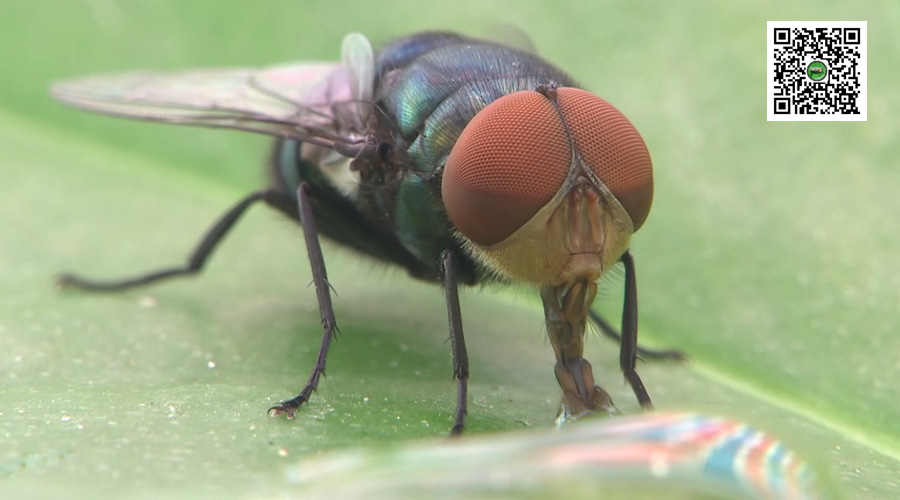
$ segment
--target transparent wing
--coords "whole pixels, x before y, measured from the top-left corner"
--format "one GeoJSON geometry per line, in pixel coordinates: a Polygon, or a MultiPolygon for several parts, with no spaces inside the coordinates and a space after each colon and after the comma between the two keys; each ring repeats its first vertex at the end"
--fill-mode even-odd
{"type": "Polygon", "coordinates": [[[499,23],[491,26],[485,33],[484,38],[531,54],[537,54],[537,50],[531,37],[521,28],[515,24],[507,23],[499,23]]]}
{"type": "Polygon", "coordinates": [[[360,78],[369,78],[368,88],[372,88],[373,58],[364,55],[372,49],[363,36],[345,40],[343,51],[357,54],[351,58],[344,57],[344,63],[299,63],[260,69],[244,68],[197,70],[169,73],[140,72],[86,77],[57,83],[51,89],[52,95],[61,101],[76,107],[99,113],[142,120],[243,130],[298,140],[333,148],[365,141],[367,117],[372,108],[371,93],[360,92],[360,78]]]}

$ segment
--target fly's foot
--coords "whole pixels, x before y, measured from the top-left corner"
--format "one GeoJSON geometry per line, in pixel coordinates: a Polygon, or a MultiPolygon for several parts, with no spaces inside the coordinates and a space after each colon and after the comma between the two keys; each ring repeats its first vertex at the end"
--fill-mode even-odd
{"type": "Polygon", "coordinates": [[[56,277],[54,284],[55,290],[60,290],[78,288],[84,288],[83,284],[85,280],[76,275],[65,273],[56,277]]]}
{"type": "Polygon", "coordinates": [[[307,397],[301,395],[291,400],[281,402],[281,403],[268,409],[268,414],[273,417],[277,417],[283,415],[285,415],[287,419],[294,420],[296,412],[302,405],[308,401],[307,397]]]}

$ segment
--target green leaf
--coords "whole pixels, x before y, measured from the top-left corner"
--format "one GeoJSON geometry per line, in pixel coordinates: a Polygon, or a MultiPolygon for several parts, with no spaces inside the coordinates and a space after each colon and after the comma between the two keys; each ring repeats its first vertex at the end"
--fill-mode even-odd
{"type": "MultiPolygon", "coordinates": [[[[263,185],[268,139],[235,133],[126,122],[65,109],[46,95],[50,81],[89,73],[335,59],[343,34],[360,30],[377,43],[415,30],[442,28],[481,34],[506,21],[532,34],[538,51],[624,111],[645,137],[655,162],[656,198],[648,221],[634,239],[640,286],[642,343],[686,350],[690,364],[642,363],[638,368],[659,410],[689,410],[741,420],[782,439],[816,467],[826,490],[843,491],[849,499],[900,497],[900,339],[894,328],[900,287],[899,156],[896,28],[900,12],[895,2],[825,5],[820,3],[632,2],[627,4],[460,2],[415,7],[404,2],[267,2],[133,2],[6,2],[0,9],[0,277],[0,497],[102,496],[243,497],[303,495],[284,475],[296,462],[358,448],[376,454],[386,445],[445,436],[455,403],[442,291],[330,245],[325,248],[340,329],[319,394],[293,421],[266,417],[265,409],[301,389],[318,349],[320,326],[300,230],[264,207],[251,211],[217,252],[202,276],[115,295],[55,291],[53,275],[67,269],[98,277],[117,277],[181,262],[210,223],[241,196],[263,185]],[[869,121],[857,123],[768,123],[765,119],[765,20],[815,19],[869,20],[869,121]]],[[[465,290],[462,299],[471,364],[469,437],[488,438],[519,430],[539,436],[552,427],[559,394],[536,293],[516,287],[465,290]]],[[[597,376],[625,414],[639,412],[617,369],[617,346],[594,335],[587,348],[597,376]]],[[[604,280],[603,310],[616,317],[621,276],[604,280]]],[[[573,497],[591,495],[573,484],[573,497]]]]}

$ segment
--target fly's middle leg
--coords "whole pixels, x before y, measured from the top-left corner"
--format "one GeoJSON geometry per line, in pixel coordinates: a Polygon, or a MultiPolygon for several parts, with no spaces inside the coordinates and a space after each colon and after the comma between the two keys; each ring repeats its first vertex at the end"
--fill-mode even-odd
{"type": "Polygon", "coordinates": [[[297,410],[310,399],[312,393],[316,391],[320,379],[325,373],[328,352],[337,328],[324,259],[320,244],[309,196],[309,186],[303,182],[297,189],[297,196],[300,219],[303,231],[320,313],[323,335],[315,365],[305,386],[298,395],[291,399],[284,401],[269,409],[270,415],[275,416],[283,414],[289,418],[293,418],[297,410]]]}

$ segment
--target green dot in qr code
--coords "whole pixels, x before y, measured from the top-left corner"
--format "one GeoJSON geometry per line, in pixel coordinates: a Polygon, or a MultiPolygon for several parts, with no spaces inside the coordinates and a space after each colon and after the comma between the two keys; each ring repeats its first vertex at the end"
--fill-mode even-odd
{"type": "Polygon", "coordinates": [[[806,72],[809,78],[815,81],[819,81],[825,78],[827,74],[827,69],[824,63],[820,61],[815,61],[810,63],[808,67],[806,72]]]}

